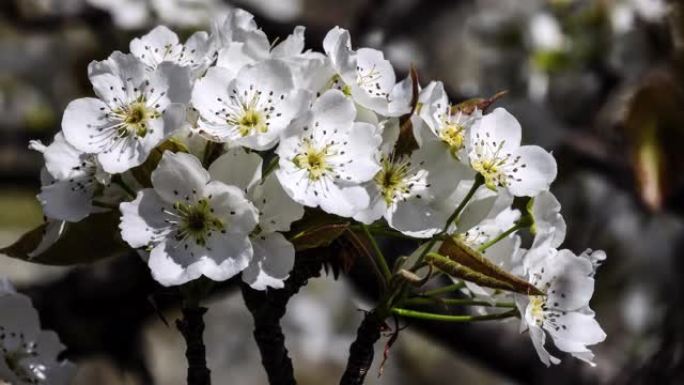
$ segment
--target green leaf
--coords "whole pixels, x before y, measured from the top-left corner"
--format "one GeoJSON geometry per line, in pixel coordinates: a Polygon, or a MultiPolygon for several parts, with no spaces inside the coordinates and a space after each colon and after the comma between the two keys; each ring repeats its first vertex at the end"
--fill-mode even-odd
{"type": "Polygon", "coordinates": [[[321,212],[320,210],[307,210],[304,217],[300,220],[294,223],[291,231],[287,234],[287,238],[292,242],[296,250],[298,251],[320,247],[328,246],[345,232],[348,228],[350,223],[339,217],[321,212]]]}
{"type": "MultiPolygon", "coordinates": [[[[466,268],[471,271],[503,283],[510,288],[502,288],[502,289],[526,294],[543,295],[545,294],[527,281],[504,270],[489,260],[481,253],[473,249],[458,239],[453,237],[448,237],[443,243],[439,250],[439,254],[448,257],[448,259],[466,268]]],[[[484,284],[482,285],[485,286],[500,288],[484,284]]]]}
{"type": "Polygon", "coordinates": [[[13,258],[40,264],[62,266],[94,262],[108,257],[121,255],[130,250],[120,237],[118,211],[94,214],[77,223],[68,223],[63,233],[55,243],[39,255],[29,256],[32,251],[36,250],[42,239],[47,225],[44,224],[28,232],[13,244],[0,250],[1,253],[13,258]]]}

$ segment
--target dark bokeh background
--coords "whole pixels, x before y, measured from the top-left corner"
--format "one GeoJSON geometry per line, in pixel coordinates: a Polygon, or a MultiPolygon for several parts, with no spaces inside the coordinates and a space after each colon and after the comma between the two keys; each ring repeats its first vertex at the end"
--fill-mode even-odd
{"type": "MultiPolygon", "coordinates": [[[[519,117],[524,129],[524,140],[553,150],[559,165],[559,177],[553,189],[561,201],[569,229],[566,247],[578,252],[588,247],[606,249],[609,258],[599,273],[593,306],[609,337],[596,351],[598,368],[591,368],[568,359],[558,367],[546,369],[535,357],[527,336],[517,336],[515,322],[481,327],[414,325],[393,349],[384,377],[369,376],[368,384],[684,384],[684,238],[684,150],[684,6],[662,0],[345,0],[245,0],[233,3],[214,0],[3,0],[0,4],[0,246],[42,221],[34,196],[38,190],[41,156],[26,149],[29,138],[49,142],[59,127],[62,110],[71,99],[91,94],[85,68],[90,60],[103,59],[116,49],[127,51],[130,39],[164,23],[186,37],[197,28],[206,29],[212,17],[237,4],[253,12],[270,38],[285,37],[296,24],[306,25],[308,45],[318,50],[327,30],[336,24],[351,30],[354,45],[383,49],[401,77],[415,64],[423,83],[443,79],[453,100],[510,91],[500,103],[519,117]]],[[[135,256],[75,270],[30,265],[0,256],[0,275],[6,275],[33,296],[46,325],[58,330],[81,366],[76,384],[183,384],[182,344],[174,329],[163,326],[146,296],[157,290],[135,256]]],[[[290,305],[285,328],[301,384],[335,384],[364,303],[356,280],[315,279],[290,305]]],[[[251,321],[239,297],[227,290],[215,298],[207,321],[210,359],[216,383],[259,384],[266,382],[250,335],[251,321]]],[[[158,308],[168,318],[176,317],[173,308],[157,298],[158,308]]]]}

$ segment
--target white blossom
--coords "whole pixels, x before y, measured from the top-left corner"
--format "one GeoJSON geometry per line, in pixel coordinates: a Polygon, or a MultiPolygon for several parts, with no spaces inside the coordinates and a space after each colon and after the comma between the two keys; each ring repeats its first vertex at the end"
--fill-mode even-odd
{"type": "Polygon", "coordinates": [[[54,332],[41,330],[39,318],[28,297],[15,291],[9,281],[2,279],[0,283],[0,382],[6,382],[13,385],[33,385],[37,384],[52,385],[69,385],[75,373],[75,366],[66,360],[62,361],[58,360],[58,355],[65,349],[54,332]]]}
{"type": "Polygon", "coordinates": [[[230,141],[246,147],[258,150],[270,149],[276,145],[280,135],[293,119],[309,106],[310,95],[307,91],[294,89],[292,74],[289,68],[284,62],[276,60],[268,60],[244,67],[234,79],[224,68],[216,67],[209,69],[205,77],[197,81],[192,94],[192,104],[200,112],[199,132],[211,140],[222,142],[230,141]]]}
{"type": "Polygon", "coordinates": [[[353,103],[340,92],[336,90],[329,90],[316,100],[311,109],[293,122],[284,133],[276,152],[279,156],[279,167],[276,174],[285,191],[296,201],[306,206],[315,207],[319,206],[326,212],[346,217],[351,217],[369,205],[369,195],[361,184],[372,179],[380,169],[378,159],[378,150],[381,140],[381,136],[377,126],[366,123],[354,122],[356,111],[353,103]]]}
{"type": "Polygon", "coordinates": [[[38,199],[42,205],[45,216],[52,219],[77,222],[94,212],[106,211],[109,207],[114,206],[123,198],[124,192],[117,186],[111,184],[111,177],[102,170],[95,156],[83,153],[66,142],[61,132],[55,135],[53,143],[47,146],[33,140],[29,147],[42,153],[45,159],[45,171],[42,175],[42,186],[38,199]]]}
{"type": "Polygon", "coordinates": [[[204,31],[199,31],[190,36],[184,44],[179,42],[178,36],[172,31],[164,26],[158,26],[142,37],[133,39],[130,43],[130,52],[152,70],[156,69],[162,62],[169,62],[177,65],[181,67],[189,67],[192,71],[196,78],[210,65],[214,58],[212,54],[211,43],[208,33],[204,31]]]}
{"type": "Polygon", "coordinates": [[[532,227],[532,231],[535,235],[533,246],[541,244],[543,242],[548,242],[548,247],[557,248],[561,245],[565,238],[566,232],[566,225],[565,221],[560,213],[561,207],[560,203],[552,193],[548,191],[544,191],[532,199],[529,210],[533,221],[532,227]]]}
{"type": "Polygon", "coordinates": [[[284,191],[274,174],[270,174],[262,180],[262,158],[255,153],[246,153],[241,147],[230,150],[213,162],[209,169],[212,179],[236,186],[245,191],[248,198],[258,210],[259,221],[256,229],[251,233],[250,237],[254,250],[254,255],[249,265],[242,273],[242,279],[253,288],[259,290],[264,290],[268,287],[277,288],[282,288],[293,267],[295,259],[295,248],[281,233],[290,229],[291,223],[301,218],[304,214],[303,206],[291,199],[284,191]]]}
{"type": "Polygon", "coordinates": [[[467,149],[471,167],[484,177],[486,186],[491,189],[505,188],[516,196],[534,196],[543,191],[548,190],[549,186],[556,176],[557,170],[555,159],[547,152],[537,145],[527,145],[521,146],[521,127],[517,120],[503,108],[497,108],[492,112],[483,116],[471,129],[467,149]]]}
{"type": "Polygon", "coordinates": [[[257,224],[257,210],[246,198],[244,193],[240,188],[217,181],[210,181],[210,174],[203,169],[198,159],[191,155],[182,153],[176,154],[166,151],[151,178],[153,188],[141,190],[134,201],[121,203],[122,220],[120,226],[122,237],[132,248],[144,248],[150,251],[148,263],[154,278],[165,286],[184,284],[203,275],[215,281],[222,281],[230,278],[247,267],[254,253],[248,237],[257,224]]]}
{"type": "Polygon", "coordinates": [[[429,143],[407,155],[394,155],[393,146],[398,135],[398,123],[396,124],[385,124],[383,135],[390,142],[382,146],[384,150],[381,157],[381,170],[365,186],[370,197],[370,203],[368,209],[359,212],[353,218],[368,225],[383,216],[389,226],[407,235],[423,238],[431,236],[444,229],[447,220],[458,203],[449,199],[462,181],[473,181],[474,173],[468,167],[455,161],[439,142],[429,143]],[[397,134],[386,134],[393,129],[397,134]]]}
{"type": "MultiPolygon", "coordinates": [[[[423,89],[420,94],[419,99],[420,110],[418,115],[428,127],[432,137],[445,143],[453,155],[460,160],[467,160],[466,144],[470,134],[471,128],[482,116],[481,111],[477,109],[470,114],[467,114],[463,111],[454,107],[450,103],[442,82],[431,82],[428,86],[423,89]]],[[[421,143],[424,136],[420,131],[415,137],[421,143]]],[[[420,123],[413,119],[416,123],[416,127],[423,127],[420,123]]]]}
{"type": "Polygon", "coordinates": [[[77,149],[83,152],[97,155],[97,159],[105,171],[112,174],[123,172],[144,162],[152,149],[175,130],[181,126],[185,118],[185,104],[189,98],[189,78],[186,70],[171,63],[163,63],[153,72],[147,71],[144,64],[131,55],[126,55],[116,52],[107,61],[90,63],[89,74],[97,98],[88,97],[74,100],[66,108],[62,122],[63,133],[67,141],[77,149]]]}
{"type": "Polygon", "coordinates": [[[408,92],[410,82],[409,78],[397,84],[393,67],[381,51],[369,48],[361,48],[355,51],[351,47],[351,38],[348,31],[339,27],[336,27],[329,31],[323,42],[324,51],[330,59],[334,72],[329,81],[329,87],[340,90],[353,98],[356,103],[383,116],[399,116],[410,112],[408,92]]]}
{"type": "Polygon", "coordinates": [[[533,296],[516,295],[516,303],[523,316],[521,329],[527,328],[534,346],[542,362],[547,366],[561,362],[544,348],[547,332],[559,350],[566,352],[592,365],[594,355],[587,347],[604,341],[606,335],[596,320],[594,312],[589,308],[589,303],[594,291],[594,269],[589,258],[576,256],[570,250],[559,250],[532,267],[529,272],[529,281],[547,295],[533,296]]]}

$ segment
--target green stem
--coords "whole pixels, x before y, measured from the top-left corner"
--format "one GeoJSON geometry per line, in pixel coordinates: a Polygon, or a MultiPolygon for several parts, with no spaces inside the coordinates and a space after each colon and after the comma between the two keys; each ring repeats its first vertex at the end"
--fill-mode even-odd
{"type": "Polygon", "coordinates": [[[451,223],[455,221],[461,213],[467,204],[474,195],[477,190],[484,184],[484,178],[481,174],[477,174],[473,185],[467,194],[456,209],[448,219],[446,223],[445,227],[442,233],[446,233],[451,223]]]}
{"type": "Polygon", "coordinates": [[[475,179],[473,185],[465,197],[447,220],[443,229],[438,235],[433,237],[428,243],[426,248],[422,252],[411,270],[415,270],[415,268],[422,264],[424,258],[441,237],[448,232],[449,227],[454,220],[456,220],[475,193],[484,183],[484,179],[479,173],[475,179]]]}
{"type": "Polygon", "coordinates": [[[411,298],[407,299],[402,302],[402,306],[419,305],[431,305],[440,304],[452,306],[479,306],[503,308],[515,308],[515,304],[511,302],[492,302],[479,300],[465,299],[457,299],[449,298],[445,299],[439,298],[411,298]]]}
{"type": "Polygon", "coordinates": [[[519,223],[517,223],[496,237],[486,242],[479,246],[478,252],[482,253],[487,249],[497,243],[511,234],[518,230],[527,227],[519,223]]]}
{"type": "Polygon", "coordinates": [[[518,313],[516,309],[512,309],[508,311],[500,313],[479,316],[463,315],[448,315],[423,312],[400,308],[393,308],[392,313],[399,316],[426,320],[448,322],[473,322],[504,319],[517,316],[518,313]]]}
{"type": "Polygon", "coordinates": [[[463,282],[459,282],[461,283],[458,283],[423,292],[421,295],[426,297],[430,297],[448,293],[459,290],[465,287],[465,283],[463,282]]]}
{"type": "Polygon", "coordinates": [[[377,264],[380,268],[386,282],[390,282],[392,275],[391,271],[383,254],[376,241],[370,231],[366,225],[362,225],[362,228],[365,234],[370,241],[374,251],[376,257],[375,259],[377,264]]]}

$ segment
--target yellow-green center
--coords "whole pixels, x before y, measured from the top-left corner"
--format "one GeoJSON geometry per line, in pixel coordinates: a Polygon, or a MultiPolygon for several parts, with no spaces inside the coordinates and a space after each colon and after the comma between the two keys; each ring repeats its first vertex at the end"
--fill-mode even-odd
{"type": "Polygon", "coordinates": [[[174,204],[174,208],[181,218],[180,227],[177,236],[177,241],[189,237],[194,238],[196,245],[205,246],[208,238],[213,231],[224,231],[225,226],[222,220],[215,216],[209,202],[205,199],[200,199],[196,204],[190,204],[179,201],[174,204]]]}
{"type": "Polygon", "coordinates": [[[159,112],[155,109],[147,106],[144,100],[139,100],[114,112],[122,118],[122,122],[118,129],[120,137],[125,137],[133,135],[137,137],[144,137],[148,131],[148,121],[159,117],[159,112]]]}
{"type": "Polygon", "coordinates": [[[542,296],[530,296],[529,298],[530,302],[531,312],[532,317],[537,325],[541,327],[543,323],[544,319],[545,298],[542,296]]]}
{"type": "Polygon", "coordinates": [[[380,191],[386,204],[389,206],[396,200],[398,196],[408,193],[409,189],[405,179],[409,169],[407,162],[401,162],[395,163],[386,158],[382,160],[382,169],[375,175],[374,180],[380,191]]]}
{"type": "Polygon", "coordinates": [[[508,183],[506,174],[503,171],[501,167],[504,163],[504,161],[494,158],[496,159],[479,159],[472,162],[471,163],[472,168],[483,176],[485,180],[485,186],[495,191],[498,186],[507,186],[508,183]]]}
{"type": "Polygon", "coordinates": [[[312,181],[317,181],[328,172],[332,171],[332,167],[327,159],[329,155],[328,152],[329,148],[328,146],[318,149],[308,142],[304,144],[304,151],[294,157],[293,162],[298,168],[307,170],[308,178],[312,181]]]}
{"type": "Polygon", "coordinates": [[[254,132],[264,133],[268,131],[268,127],[266,123],[266,120],[261,112],[253,108],[249,108],[243,112],[243,114],[238,121],[238,130],[241,136],[246,136],[254,132]]]}
{"type": "Polygon", "coordinates": [[[455,154],[464,147],[464,127],[460,125],[456,124],[448,123],[443,128],[440,134],[440,137],[444,142],[448,144],[453,155],[457,155],[455,154]]]}

